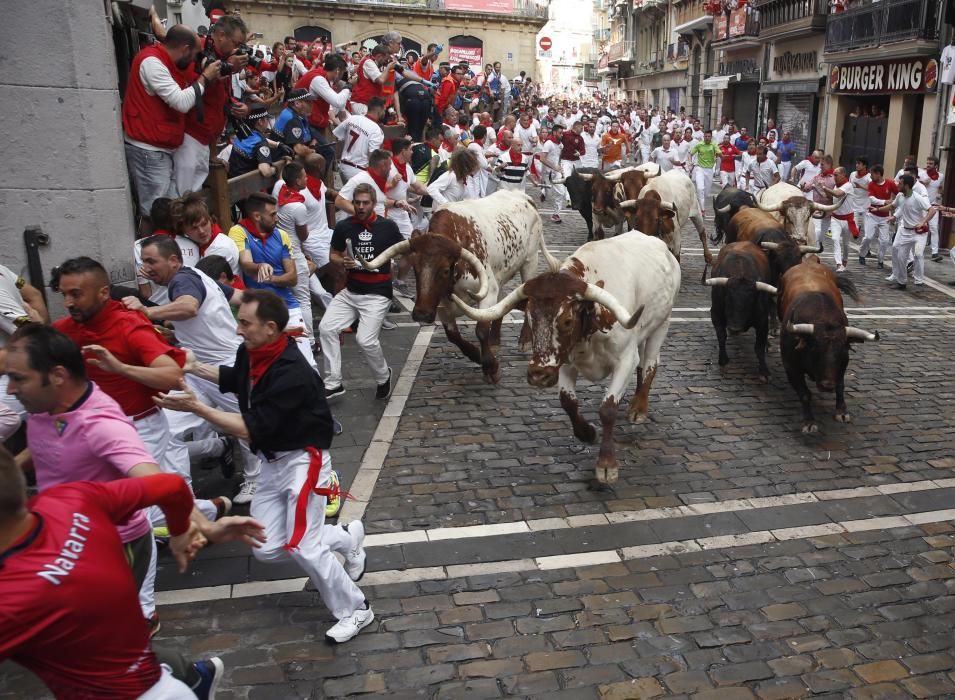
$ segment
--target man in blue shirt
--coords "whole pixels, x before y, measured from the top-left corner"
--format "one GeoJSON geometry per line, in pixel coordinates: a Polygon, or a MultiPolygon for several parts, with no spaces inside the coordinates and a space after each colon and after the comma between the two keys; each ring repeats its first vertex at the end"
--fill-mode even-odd
{"type": "Polygon", "coordinates": [[[748,132],[746,127],[741,127],[739,135],[734,144],[741,152],[745,152],[748,150],[748,146],[750,139],[748,132]]]}
{"type": "Polygon", "coordinates": [[[314,152],[318,142],[313,136],[307,120],[312,109],[310,92],[303,88],[294,88],[288,94],[285,102],[286,106],[278,116],[273,127],[277,140],[294,150],[295,155],[303,158],[314,152]]]}
{"type": "Polygon", "coordinates": [[[787,131],[783,133],[781,141],[779,141],[776,148],[779,160],[778,164],[781,182],[788,182],[792,166],[792,163],[795,152],[795,143],[793,142],[791,132],[787,131]]]}
{"type": "Polygon", "coordinates": [[[300,306],[292,291],[297,282],[297,275],[290,240],[287,233],[277,228],[278,212],[276,199],[264,193],[253,193],[244,201],[243,210],[245,215],[229,232],[229,237],[235,242],[239,252],[239,264],[245,286],[250,289],[267,289],[277,294],[285,303],[289,310],[289,320],[285,331],[295,337],[300,349],[310,364],[315,365],[300,306]]]}

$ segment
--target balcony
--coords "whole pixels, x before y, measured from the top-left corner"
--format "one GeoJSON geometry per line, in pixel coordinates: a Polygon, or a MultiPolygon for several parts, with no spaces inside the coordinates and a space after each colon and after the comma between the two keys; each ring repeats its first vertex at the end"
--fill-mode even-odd
{"type": "Polygon", "coordinates": [[[600,43],[604,42],[609,41],[610,37],[610,28],[599,28],[594,30],[593,31],[593,38],[596,43],[600,43]]]}
{"type": "Polygon", "coordinates": [[[666,54],[666,61],[675,62],[687,59],[688,53],[688,45],[682,41],[680,42],[668,44],[666,54]]]}
{"type": "MultiPolygon", "coordinates": [[[[500,0],[499,1],[486,3],[486,9],[481,11],[496,14],[504,14],[543,19],[547,19],[549,12],[549,0],[500,0]]],[[[474,7],[475,3],[439,0],[355,0],[355,4],[362,5],[371,5],[396,8],[417,8],[434,10],[477,11],[474,7]]]]}
{"type": "Polygon", "coordinates": [[[873,48],[895,43],[911,41],[938,45],[938,15],[940,4],[937,0],[896,0],[892,2],[880,2],[854,7],[844,12],[830,15],[827,20],[825,50],[827,54],[866,48],[873,48]]]}
{"type": "Polygon", "coordinates": [[[615,42],[608,47],[608,59],[610,64],[628,61],[632,60],[633,52],[633,42],[625,40],[619,42],[615,42]]]}
{"type": "Polygon", "coordinates": [[[587,82],[600,82],[603,76],[599,73],[596,65],[592,63],[584,64],[584,70],[583,79],[587,82]]]}
{"type": "Polygon", "coordinates": [[[777,39],[801,36],[808,33],[825,31],[829,0],[757,0],[760,24],[760,38],[765,39],[777,39]]]}
{"type": "Polygon", "coordinates": [[[739,48],[749,46],[759,46],[760,15],[758,10],[748,6],[743,8],[720,14],[715,18],[713,43],[715,48],[739,48]]]}
{"type": "Polygon", "coordinates": [[[687,0],[675,7],[673,32],[680,35],[691,35],[696,31],[702,32],[713,23],[713,16],[705,11],[703,0],[687,0]]]}

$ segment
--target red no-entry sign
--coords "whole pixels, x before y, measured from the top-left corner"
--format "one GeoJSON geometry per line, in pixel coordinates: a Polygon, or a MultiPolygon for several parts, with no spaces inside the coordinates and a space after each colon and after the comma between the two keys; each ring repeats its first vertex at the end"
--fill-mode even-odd
{"type": "Polygon", "coordinates": [[[545,51],[550,50],[552,46],[552,42],[551,38],[544,36],[539,41],[540,48],[545,51]]]}

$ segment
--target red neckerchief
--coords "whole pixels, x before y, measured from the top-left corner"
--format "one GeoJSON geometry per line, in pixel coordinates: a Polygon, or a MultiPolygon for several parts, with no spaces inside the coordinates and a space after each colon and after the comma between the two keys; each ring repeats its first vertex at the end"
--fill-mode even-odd
{"type": "Polygon", "coordinates": [[[382,177],[375,172],[370,168],[366,172],[370,176],[377,186],[379,190],[384,194],[387,190],[387,184],[388,180],[387,176],[382,177]]]}
{"type": "Polygon", "coordinates": [[[934,172],[926,171],[926,173],[930,179],[934,181],[939,179],[939,172],[937,171],[934,172]]]}
{"type": "Polygon", "coordinates": [[[200,258],[205,257],[206,250],[210,247],[215,240],[218,235],[217,233],[213,232],[210,238],[208,243],[204,246],[197,243],[199,250],[200,258]]]}
{"type": "Polygon", "coordinates": [[[158,228],[154,229],[152,235],[164,235],[172,237],[175,237],[175,232],[166,229],[158,228]]]}
{"type": "Polygon", "coordinates": [[[279,191],[277,201],[279,206],[284,206],[291,203],[305,203],[305,198],[299,191],[293,190],[284,182],[279,191]]]}
{"type": "Polygon", "coordinates": [[[433,144],[429,143],[429,147],[430,147],[433,153],[439,153],[439,147],[435,147],[433,144]]]}
{"type": "Polygon", "coordinates": [[[253,220],[249,218],[240,218],[239,224],[251,234],[264,242],[271,236],[271,232],[267,233],[261,232],[253,220]]]}
{"type": "Polygon", "coordinates": [[[509,149],[508,153],[512,165],[521,165],[523,162],[523,153],[519,151],[515,154],[513,150],[509,149]]]}
{"type": "Polygon", "coordinates": [[[453,152],[455,147],[455,144],[444,139],[442,142],[442,146],[449,152],[453,152]]]}
{"type": "Polygon", "coordinates": [[[820,172],[820,176],[823,177],[830,177],[834,175],[834,169],[830,169],[828,170],[824,170],[820,172]]]}
{"type": "Polygon", "coordinates": [[[325,187],[323,182],[311,175],[307,175],[307,184],[306,186],[309,191],[316,199],[321,200],[324,196],[325,187]]]}
{"type": "Polygon", "coordinates": [[[351,217],[351,221],[358,225],[363,227],[367,231],[371,232],[371,227],[375,222],[378,218],[376,213],[373,210],[368,219],[363,221],[359,219],[354,215],[351,217]]]}
{"type": "Polygon", "coordinates": [[[287,346],[291,337],[283,333],[274,341],[265,345],[253,349],[247,348],[248,358],[249,356],[250,378],[252,386],[255,386],[274,362],[279,358],[287,346]]]}
{"type": "Polygon", "coordinates": [[[392,161],[397,170],[401,180],[407,183],[408,181],[407,170],[406,165],[399,160],[396,156],[392,156],[392,161]]]}

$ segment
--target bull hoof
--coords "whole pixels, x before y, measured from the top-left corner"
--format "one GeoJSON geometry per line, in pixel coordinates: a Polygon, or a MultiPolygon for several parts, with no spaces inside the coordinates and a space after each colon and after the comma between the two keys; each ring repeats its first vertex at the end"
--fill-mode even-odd
{"type": "Polygon", "coordinates": [[[597,433],[595,427],[588,423],[585,428],[581,428],[580,431],[575,430],[575,437],[585,443],[591,444],[596,441],[597,433]]]}
{"type": "Polygon", "coordinates": [[[851,423],[851,415],[847,413],[836,413],[834,417],[837,422],[844,423],[851,423]]]}
{"type": "Polygon", "coordinates": [[[501,377],[501,371],[498,367],[495,371],[485,371],[483,375],[483,379],[485,383],[490,384],[499,384],[501,377]]]}
{"type": "Polygon", "coordinates": [[[646,422],[649,420],[648,413],[643,413],[635,411],[628,412],[628,417],[631,423],[637,424],[641,424],[646,422]]]}
{"type": "Polygon", "coordinates": [[[812,434],[818,432],[818,426],[813,422],[807,423],[803,425],[802,432],[804,434],[812,434]]]}
{"type": "Polygon", "coordinates": [[[729,359],[728,355],[721,355],[719,358],[718,362],[720,366],[720,367],[724,367],[729,364],[729,359]]]}
{"type": "Polygon", "coordinates": [[[596,492],[607,492],[612,490],[610,485],[599,481],[598,479],[594,478],[589,481],[588,486],[588,490],[596,492]]]}

